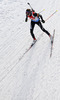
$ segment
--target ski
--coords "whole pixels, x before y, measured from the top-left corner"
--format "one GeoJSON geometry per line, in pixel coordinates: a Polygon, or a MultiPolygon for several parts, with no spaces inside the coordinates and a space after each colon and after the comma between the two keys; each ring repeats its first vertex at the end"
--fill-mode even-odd
{"type": "Polygon", "coordinates": [[[34,46],[37,41],[36,42],[31,44],[30,46],[23,54],[19,59],[20,61],[28,51],[34,46]]]}
{"type": "Polygon", "coordinates": [[[50,58],[52,55],[52,53],[54,41],[55,32],[55,28],[53,31],[53,41],[51,43],[51,47],[50,54],[50,58]]]}
{"type": "Polygon", "coordinates": [[[25,53],[28,53],[33,46],[34,46],[39,39],[40,41],[40,39],[43,35],[43,33],[41,34],[40,35],[37,40],[36,42],[35,40],[35,42],[31,44],[29,48],[27,49],[26,50],[23,54],[19,59],[19,61],[23,59],[22,58],[27,54],[25,53]]]}

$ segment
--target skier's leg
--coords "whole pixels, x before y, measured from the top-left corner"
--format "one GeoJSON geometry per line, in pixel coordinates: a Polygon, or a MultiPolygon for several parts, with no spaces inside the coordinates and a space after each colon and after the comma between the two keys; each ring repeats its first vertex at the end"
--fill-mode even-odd
{"type": "Polygon", "coordinates": [[[31,21],[30,32],[33,39],[36,40],[35,36],[33,32],[35,24],[33,21],[31,21]]]}
{"type": "Polygon", "coordinates": [[[48,31],[44,29],[40,21],[36,24],[41,28],[41,30],[47,34],[50,38],[51,42],[53,41],[53,37],[48,31]]]}
{"type": "Polygon", "coordinates": [[[46,33],[49,37],[51,36],[49,32],[43,27],[40,21],[36,24],[41,28],[42,31],[46,33]]]}

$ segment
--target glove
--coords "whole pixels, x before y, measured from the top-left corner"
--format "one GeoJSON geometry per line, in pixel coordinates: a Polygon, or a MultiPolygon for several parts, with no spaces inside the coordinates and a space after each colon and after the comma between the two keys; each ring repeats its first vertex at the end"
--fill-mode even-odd
{"type": "Polygon", "coordinates": [[[43,21],[42,19],[42,23],[45,23],[44,19],[43,21]]]}
{"type": "Polygon", "coordinates": [[[27,18],[26,17],[25,22],[27,22],[27,18]]]}

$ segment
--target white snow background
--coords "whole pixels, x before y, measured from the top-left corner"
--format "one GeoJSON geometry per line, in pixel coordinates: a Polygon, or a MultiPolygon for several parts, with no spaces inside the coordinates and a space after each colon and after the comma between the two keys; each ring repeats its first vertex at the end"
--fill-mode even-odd
{"type": "Polygon", "coordinates": [[[60,0],[0,0],[0,100],[60,100],[60,46],[59,48],[60,44],[60,0]],[[35,9],[36,12],[40,12],[41,10],[46,9],[41,13],[45,21],[51,14],[57,10],[57,12],[48,20],[43,25],[52,35],[55,28],[55,35],[53,53],[51,59],[50,56],[50,40],[48,36],[44,33],[41,30],[37,25],[35,26],[34,33],[36,37],[36,38],[40,37],[40,39],[31,49],[21,60],[19,60],[26,50],[28,49],[32,42],[33,41],[31,36],[30,33],[30,20],[28,20],[27,24],[25,21],[25,12],[27,8],[30,8],[28,4],[27,6],[27,2],[30,2],[31,6],[35,9]]]}

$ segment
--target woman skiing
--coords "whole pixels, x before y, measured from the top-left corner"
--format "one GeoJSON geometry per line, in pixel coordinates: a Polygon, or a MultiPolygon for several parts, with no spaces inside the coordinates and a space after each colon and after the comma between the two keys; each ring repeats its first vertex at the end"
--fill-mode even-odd
{"type": "Polygon", "coordinates": [[[27,9],[26,12],[26,17],[25,22],[27,22],[28,18],[28,16],[31,20],[30,32],[33,39],[33,42],[36,42],[36,38],[33,32],[35,24],[36,24],[40,27],[43,32],[45,32],[50,38],[52,42],[53,40],[53,38],[51,34],[44,28],[42,24],[43,23],[45,23],[45,21],[43,19],[42,15],[41,15],[37,13],[32,9],[31,11],[31,9],[27,9]],[[41,20],[40,21],[40,19],[41,19],[41,20]],[[41,23],[41,22],[42,22],[42,23],[41,23]]]}

